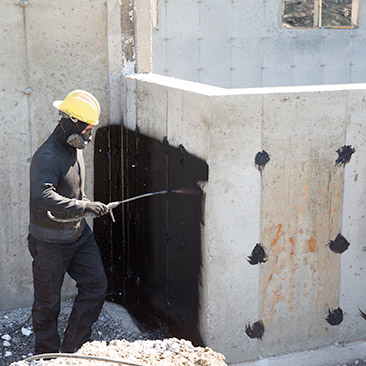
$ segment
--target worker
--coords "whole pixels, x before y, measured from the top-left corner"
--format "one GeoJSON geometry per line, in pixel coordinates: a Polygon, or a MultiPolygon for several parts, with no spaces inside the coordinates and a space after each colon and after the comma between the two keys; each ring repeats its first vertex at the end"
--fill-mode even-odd
{"type": "Polygon", "coordinates": [[[90,141],[92,127],[98,124],[100,109],[97,99],[90,93],[80,90],[75,90],[67,95],[63,101],[56,101],[52,104],[59,110],[60,118],[58,124],[50,136],[39,148],[33,156],[30,168],[30,216],[28,245],[33,260],[32,267],[33,271],[34,299],[32,310],[33,327],[35,335],[35,353],[73,353],[84,343],[90,339],[92,324],[98,319],[107,290],[107,282],[100,254],[92,232],[84,218],[72,222],[62,223],[51,220],[46,213],[50,211],[55,217],[64,218],[76,217],[88,213],[97,218],[109,212],[107,206],[100,202],[92,202],[86,198],[84,189],[85,171],[82,150],[90,141]],[[65,273],[69,274],[75,281],[78,290],[62,343],[58,331],[58,317],[60,309],[60,296],[65,273]]]}

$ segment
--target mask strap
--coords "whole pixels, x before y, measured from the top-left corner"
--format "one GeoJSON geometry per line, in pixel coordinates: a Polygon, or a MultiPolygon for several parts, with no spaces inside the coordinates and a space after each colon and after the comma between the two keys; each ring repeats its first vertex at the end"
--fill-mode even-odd
{"type": "Polygon", "coordinates": [[[62,122],[62,118],[59,122],[60,125],[62,129],[66,136],[67,136],[67,133],[63,126],[61,122],[62,122]]]}

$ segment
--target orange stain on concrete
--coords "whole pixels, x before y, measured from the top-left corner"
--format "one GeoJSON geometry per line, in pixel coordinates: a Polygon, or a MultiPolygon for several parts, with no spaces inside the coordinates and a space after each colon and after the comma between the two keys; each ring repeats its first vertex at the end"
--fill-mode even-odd
{"type": "Polygon", "coordinates": [[[308,247],[310,252],[314,253],[317,249],[317,247],[315,241],[314,235],[312,235],[308,242],[308,247]]]}
{"type": "Polygon", "coordinates": [[[276,238],[272,239],[271,243],[271,247],[274,247],[277,243],[280,237],[282,226],[282,224],[278,224],[278,229],[276,234],[276,238]]]}
{"type": "Polygon", "coordinates": [[[303,198],[304,202],[306,199],[308,194],[309,186],[307,185],[305,185],[305,190],[303,198]]]}
{"type": "Polygon", "coordinates": [[[289,240],[291,243],[293,247],[295,243],[294,237],[290,237],[289,240]]]}

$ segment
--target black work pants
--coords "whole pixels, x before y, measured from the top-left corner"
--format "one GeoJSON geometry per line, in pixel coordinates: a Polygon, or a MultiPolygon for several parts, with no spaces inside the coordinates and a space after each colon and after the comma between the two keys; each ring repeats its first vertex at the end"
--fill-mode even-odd
{"type": "Polygon", "coordinates": [[[75,352],[84,343],[90,339],[92,324],[98,319],[104,300],[107,289],[107,281],[100,254],[91,229],[86,224],[86,228],[81,236],[76,242],[66,243],[56,243],[44,242],[30,236],[28,242],[30,252],[33,258],[34,303],[32,309],[33,325],[35,336],[35,354],[59,352],[61,346],[61,352],[70,353],[75,352]],[[75,280],[78,291],[63,339],[62,346],[58,332],[58,317],[60,310],[60,299],[62,283],[66,272],[75,280]]]}

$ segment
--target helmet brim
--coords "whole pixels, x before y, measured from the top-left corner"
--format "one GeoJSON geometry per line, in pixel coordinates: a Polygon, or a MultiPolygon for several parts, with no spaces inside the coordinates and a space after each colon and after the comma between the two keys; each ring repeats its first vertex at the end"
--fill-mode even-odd
{"type": "Polygon", "coordinates": [[[63,101],[57,100],[53,102],[53,106],[57,109],[60,110],[60,108],[59,108],[61,104],[63,101]]]}

